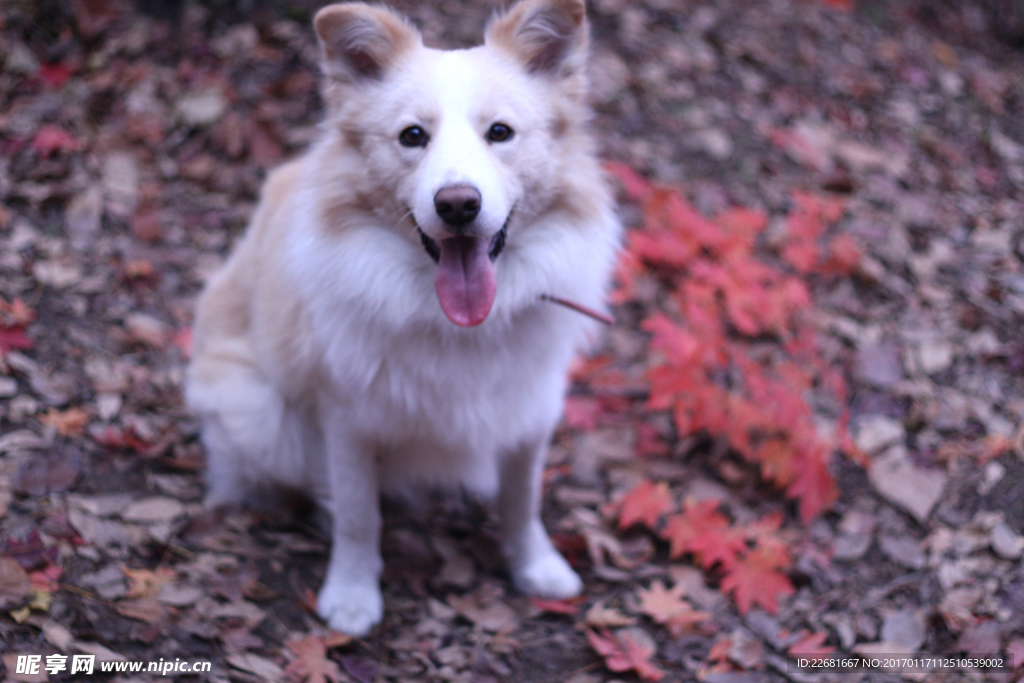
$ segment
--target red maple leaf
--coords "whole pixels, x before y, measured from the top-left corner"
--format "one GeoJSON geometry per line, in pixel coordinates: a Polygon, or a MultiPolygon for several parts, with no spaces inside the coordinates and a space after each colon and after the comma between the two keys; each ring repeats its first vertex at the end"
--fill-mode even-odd
{"type": "Polygon", "coordinates": [[[0,327],[0,355],[4,355],[12,349],[17,349],[26,350],[33,348],[33,342],[25,334],[23,328],[4,328],[0,327]]]}
{"type": "Polygon", "coordinates": [[[800,273],[809,273],[814,270],[820,257],[820,250],[815,241],[799,238],[793,238],[783,248],[781,256],[787,261],[800,273]]]}
{"type": "Polygon", "coordinates": [[[650,193],[651,189],[650,183],[638,174],[629,166],[621,162],[608,161],[603,164],[604,169],[620,182],[627,196],[631,201],[638,202],[644,201],[650,193]]]}
{"type": "Polygon", "coordinates": [[[41,156],[47,157],[58,151],[77,151],[82,147],[79,140],[59,126],[52,124],[45,124],[40,127],[32,141],[32,146],[41,156]]]}
{"type": "Polygon", "coordinates": [[[715,216],[715,221],[722,229],[730,235],[744,237],[752,243],[753,239],[764,230],[768,222],[767,216],[763,211],[740,207],[733,207],[715,216]]]}
{"type": "Polygon", "coordinates": [[[842,11],[849,11],[853,9],[854,5],[854,0],[820,0],[824,4],[834,9],[842,11]]]}
{"type": "Polygon", "coordinates": [[[721,583],[722,590],[733,595],[740,613],[745,615],[754,604],[758,604],[772,614],[778,614],[778,597],[791,594],[795,591],[788,578],[777,569],[785,565],[780,563],[781,558],[775,550],[757,547],[738,560],[733,567],[728,570],[721,583]]]}
{"type": "Polygon", "coordinates": [[[673,506],[673,500],[667,484],[663,482],[654,483],[645,478],[619,501],[619,529],[627,529],[638,522],[642,522],[648,527],[653,529],[661,516],[671,510],[673,506]]]}
{"type": "Polygon", "coordinates": [[[47,86],[54,89],[59,88],[67,81],[74,72],[73,68],[64,64],[41,64],[37,72],[37,77],[47,86]]]}
{"type": "Polygon", "coordinates": [[[575,615],[579,610],[580,604],[584,598],[581,597],[563,600],[545,599],[532,596],[530,600],[534,607],[544,612],[567,615],[575,615]]]}
{"type": "Polygon", "coordinates": [[[665,673],[650,662],[650,657],[654,652],[654,645],[641,642],[642,638],[630,630],[624,630],[613,633],[607,629],[602,629],[600,635],[592,630],[587,630],[587,639],[593,649],[604,658],[606,666],[613,672],[622,672],[633,670],[643,679],[651,681],[659,681],[665,673]]]}
{"type": "Polygon", "coordinates": [[[59,579],[63,571],[63,567],[55,564],[51,564],[44,568],[30,573],[29,576],[33,587],[38,590],[53,593],[59,590],[59,579]]]}
{"type": "Polygon", "coordinates": [[[19,298],[15,298],[10,304],[0,298],[0,327],[13,328],[26,326],[35,319],[35,312],[30,308],[19,298]]]}
{"type": "Polygon", "coordinates": [[[662,537],[670,542],[670,556],[675,559],[692,550],[694,541],[707,534],[717,534],[727,529],[730,521],[718,511],[719,501],[715,499],[696,502],[691,499],[684,504],[684,512],[670,517],[661,533],[662,537]]]}
{"type": "Polygon", "coordinates": [[[823,272],[827,274],[849,275],[855,271],[860,264],[862,257],[861,250],[850,236],[846,234],[840,234],[831,240],[828,246],[828,255],[822,267],[823,272]]]}
{"type": "Polygon", "coordinates": [[[791,655],[800,655],[809,656],[826,655],[835,651],[835,647],[822,644],[827,638],[827,633],[814,633],[808,632],[803,637],[789,648],[787,652],[791,655]]]}
{"type": "Polygon", "coordinates": [[[622,304],[635,298],[634,284],[637,277],[646,272],[640,257],[627,249],[620,252],[615,268],[615,277],[616,285],[610,296],[612,303],[622,304]]]}
{"type": "Polygon", "coordinates": [[[737,557],[747,549],[747,540],[745,530],[738,528],[728,528],[712,533],[701,534],[692,540],[689,545],[689,549],[697,558],[703,568],[707,570],[718,564],[728,569],[735,565],[737,557]]]}
{"type": "Polygon", "coordinates": [[[591,397],[568,396],[565,403],[564,414],[566,424],[573,428],[588,431],[596,428],[604,411],[599,400],[591,397]]]}
{"type": "Polygon", "coordinates": [[[834,478],[827,468],[828,453],[820,443],[813,450],[805,451],[805,456],[799,459],[794,481],[787,490],[787,495],[798,501],[801,520],[806,523],[831,506],[839,498],[834,478]]]}
{"type": "Polygon", "coordinates": [[[699,244],[690,236],[683,233],[661,229],[642,232],[632,232],[628,238],[628,250],[647,262],[682,268],[690,263],[699,249],[699,244]]]}

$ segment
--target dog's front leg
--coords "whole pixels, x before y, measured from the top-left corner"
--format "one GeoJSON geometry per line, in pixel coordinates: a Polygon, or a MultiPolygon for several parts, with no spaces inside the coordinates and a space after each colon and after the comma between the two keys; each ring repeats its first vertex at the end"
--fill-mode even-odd
{"type": "Polygon", "coordinates": [[[543,597],[561,599],[578,595],[582,589],[582,581],[554,547],[542,524],[540,517],[542,486],[542,475],[548,448],[548,440],[546,435],[542,440],[529,442],[505,455],[501,463],[497,511],[499,518],[502,548],[516,587],[522,592],[543,597]]]}
{"type": "Polygon", "coordinates": [[[331,517],[331,553],[325,581],[317,599],[317,611],[330,627],[340,632],[355,636],[365,635],[382,618],[383,604],[379,581],[382,564],[380,542],[381,517],[375,457],[371,449],[356,442],[346,430],[343,416],[327,412],[322,419],[325,440],[330,499],[327,503],[331,517]]]}

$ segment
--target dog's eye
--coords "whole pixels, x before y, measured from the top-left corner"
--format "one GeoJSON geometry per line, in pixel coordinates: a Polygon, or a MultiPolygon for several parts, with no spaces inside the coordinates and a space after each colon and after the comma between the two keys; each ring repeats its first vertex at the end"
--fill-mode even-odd
{"type": "Polygon", "coordinates": [[[489,129],[487,133],[487,139],[491,142],[502,142],[510,140],[514,134],[513,128],[503,123],[494,123],[489,129]]]}
{"type": "Polygon", "coordinates": [[[428,140],[428,136],[426,132],[422,127],[413,125],[406,128],[399,134],[399,140],[402,145],[408,147],[421,147],[426,145],[428,140]]]}

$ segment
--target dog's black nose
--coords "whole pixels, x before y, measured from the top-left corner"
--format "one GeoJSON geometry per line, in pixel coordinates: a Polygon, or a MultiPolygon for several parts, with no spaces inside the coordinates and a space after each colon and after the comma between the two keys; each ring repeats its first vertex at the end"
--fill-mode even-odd
{"type": "Polygon", "coordinates": [[[479,213],[481,206],[481,194],[476,188],[468,185],[452,185],[443,188],[437,192],[434,199],[435,209],[439,217],[448,225],[454,228],[459,228],[473,221],[479,213]]]}

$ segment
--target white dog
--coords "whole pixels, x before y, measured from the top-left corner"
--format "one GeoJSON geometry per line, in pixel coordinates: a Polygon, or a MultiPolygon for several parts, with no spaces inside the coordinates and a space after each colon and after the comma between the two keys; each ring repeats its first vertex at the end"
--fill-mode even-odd
{"type": "Polygon", "coordinates": [[[485,45],[457,52],[426,49],[417,30],[392,11],[356,2],[323,7],[314,22],[321,49],[327,115],[320,138],[304,156],[271,173],[249,231],[199,300],[186,400],[202,420],[211,505],[250,501],[278,486],[304,490],[331,516],[332,551],[317,610],[330,626],[345,633],[363,635],[382,617],[379,492],[421,485],[460,485],[496,503],[502,546],[514,584],[526,593],[562,599],[580,593],[581,580],[552,546],[539,518],[541,478],[549,440],[561,414],[569,362],[594,328],[591,320],[541,298],[556,297],[600,309],[621,231],[588,134],[585,67],[588,31],[583,0],[524,0],[488,23],[485,45]]]}

